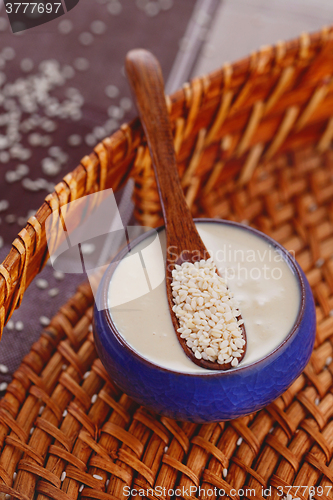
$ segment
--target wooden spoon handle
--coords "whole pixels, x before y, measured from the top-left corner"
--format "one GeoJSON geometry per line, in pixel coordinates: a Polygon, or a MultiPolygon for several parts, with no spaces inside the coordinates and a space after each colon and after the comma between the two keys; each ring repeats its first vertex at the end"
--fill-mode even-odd
{"type": "Polygon", "coordinates": [[[136,49],[129,52],[126,58],[126,71],[137,105],[142,124],[145,132],[154,168],[157,185],[159,192],[169,245],[176,245],[179,251],[205,248],[198,234],[189,209],[186,202],[179,178],[169,117],[165,101],[163,77],[159,63],[151,53],[143,49],[136,49]],[[194,241],[187,241],[183,234],[192,234],[194,241]]]}

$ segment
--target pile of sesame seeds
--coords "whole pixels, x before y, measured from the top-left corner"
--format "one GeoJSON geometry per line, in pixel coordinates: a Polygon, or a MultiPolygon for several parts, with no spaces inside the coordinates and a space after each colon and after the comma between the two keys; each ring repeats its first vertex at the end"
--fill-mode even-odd
{"type": "Polygon", "coordinates": [[[177,264],[172,272],[172,292],[174,304],[173,310],[180,324],[179,332],[181,338],[185,339],[187,345],[193,352],[196,358],[218,363],[222,365],[231,363],[231,367],[236,367],[244,351],[245,342],[242,335],[241,325],[245,322],[241,319],[236,319],[240,316],[239,305],[227,287],[225,279],[218,275],[213,258],[194,263],[184,262],[181,266],[177,264]]]}

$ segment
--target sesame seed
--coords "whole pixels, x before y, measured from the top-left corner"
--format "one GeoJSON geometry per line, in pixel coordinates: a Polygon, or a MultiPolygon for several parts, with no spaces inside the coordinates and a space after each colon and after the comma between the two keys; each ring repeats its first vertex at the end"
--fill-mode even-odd
{"type": "Polygon", "coordinates": [[[153,2],[149,1],[144,8],[144,10],[147,16],[151,17],[155,17],[159,12],[160,11],[160,7],[158,3],[153,2]]]}
{"type": "Polygon", "coordinates": [[[122,5],[116,0],[111,3],[108,4],[107,7],[108,12],[112,15],[118,15],[121,13],[122,9],[122,5]]]}
{"type": "Polygon", "coordinates": [[[2,50],[1,55],[5,60],[11,60],[15,58],[15,50],[11,47],[6,47],[2,50]]]}
{"type": "Polygon", "coordinates": [[[53,274],[54,278],[58,281],[62,281],[64,279],[65,275],[62,271],[56,270],[53,274]]]}
{"type": "Polygon", "coordinates": [[[79,57],[75,59],[73,64],[74,64],[75,69],[76,69],[79,71],[85,71],[89,69],[90,64],[88,60],[89,59],[87,59],[83,57],[79,57]]]}
{"type": "Polygon", "coordinates": [[[60,22],[58,25],[58,29],[61,34],[68,34],[72,31],[73,27],[73,23],[70,20],[66,19],[61,21],[60,22]]]}
{"type": "Polygon", "coordinates": [[[36,286],[40,289],[44,289],[48,288],[49,285],[47,280],[45,279],[40,278],[36,280],[36,286]]]}
{"type": "Polygon", "coordinates": [[[79,489],[80,494],[82,492],[84,488],[84,484],[81,484],[80,488],[79,489]]]}
{"type": "Polygon", "coordinates": [[[110,98],[114,98],[118,97],[119,93],[119,89],[114,85],[108,85],[105,89],[105,94],[110,98]]]}
{"type": "Polygon", "coordinates": [[[60,479],[62,483],[65,479],[66,477],[66,473],[64,470],[61,475],[61,478],[60,479]]]}
{"type": "Polygon", "coordinates": [[[226,468],[224,468],[223,471],[223,477],[226,478],[228,473],[228,469],[226,468]]]}
{"type": "Polygon", "coordinates": [[[93,404],[97,401],[98,395],[96,394],[94,394],[91,399],[91,403],[93,404]]]}
{"type": "Polygon", "coordinates": [[[8,383],[4,382],[0,383],[0,392],[2,392],[6,390],[8,386],[8,383]]]}
{"type": "Polygon", "coordinates": [[[178,330],[187,345],[193,352],[196,358],[217,362],[222,365],[230,363],[233,368],[238,365],[245,342],[237,319],[240,315],[238,305],[232,294],[228,289],[225,280],[217,274],[215,265],[211,259],[197,263],[184,262],[181,266],[176,265],[172,273],[172,290],[174,305],[173,310],[178,318],[180,327],[178,330]]]}
{"type": "Polygon", "coordinates": [[[0,203],[0,212],[7,210],[9,206],[9,202],[6,200],[1,200],[0,203]]]}
{"type": "Polygon", "coordinates": [[[99,35],[103,34],[106,30],[106,25],[104,22],[99,20],[96,20],[91,23],[91,30],[94,34],[99,35]]]}
{"type": "Polygon", "coordinates": [[[24,325],[22,321],[18,321],[15,323],[15,327],[16,331],[22,331],[24,329],[24,325]]]}
{"type": "Polygon", "coordinates": [[[120,104],[121,108],[127,111],[132,108],[132,103],[131,99],[127,97],[122,97],[124,98],[120,99],[120,104]]]}
{"type": "Polygon", "coordinates": [[[236,444],[238,445],[236,446],[240,446],[243,440],[243,438],[241,437],[239,437],[236,444]]]}
{"type": "Polygon", "coordinates": [[[49,318],[45,316],[41,316],[39,319],[40,324],[43,326],[48,326],[50,324],[50,320],[49,318]]]}
{"type": "Polygon", "coordinates": [[[79,35],[79,41],[82,45],[87,46],[91,45],[93,43],[94,39],[94,38],[92,34],[88,32],[84,32],[79,35]]]}
{"type": "Polygon", "coordinates": [[[67,416],[68,412],[65,408],[65,410],[63,412],[62,416],[65,417],[67,416]]]}
{"type": "Polygon", "coordinates": [[[6,326],[8,330],[13,330],[15,325],[13,320],[11,319],[7,322],[6,326]]]}
{"type": "Polygon", "coordinates": [[[96,474],[93,475],[94,478],[99,480],[103,480],[103,477],[100,476],[96,474]]]}
{"type": "Polygon", "coordinates": [[[25,58],[21,60],[20,66],[22,71],[27,73],[29,72],[33,69],[34,65],[33,60],[29,58],[25,58]]]}
{"type": "Polygon", "coordinates": [[[9,372],[7,371],[9,371],[7,366],[3,364],[0,364],[0,373],[5,374],[9,372]]]}
{"type": "Polygon", "coordinates": [[[56,297],[59,293],[59,289],[57,288],[53,288],[48,291],[48,295],[53,298],[54,297],[56,297]]]}
{"type": "Polygon", "coordinates": [[[79,146],[82,142],[82,138],[80,135],[76,134],[73,134],[69,136],[67,141],[70,146],[75,147],[79,146]]]}

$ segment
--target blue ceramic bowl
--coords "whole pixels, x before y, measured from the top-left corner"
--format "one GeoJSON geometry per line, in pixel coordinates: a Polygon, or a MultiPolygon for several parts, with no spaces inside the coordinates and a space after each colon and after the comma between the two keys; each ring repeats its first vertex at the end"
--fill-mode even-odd
{"type": "MultiPolygon", "coordinates": [[[[301,268],[285,249],[272,239],[255,229],[232,222],[207,219],[199,219],[199,221],[234,225],[263,238],[272,246],[279,251],[299,281],[301,300],[299,312],[293,328],[283,342],[274,350],[259,361],[227,371],[216,371],[188,374],[165,369],[146,360],[130,347],[116,329],[107,306],[108,286],[115,267],[110,266],[101,281],[98,292],[98,303],[103,305],[103,310],[94,309],[94,333],[97,351],[108,373],[120,388],[139,403],[162,415],[179,420],[183,420],[200,423],[233,419],[259,410],[281,395],[303,371],[311,355],[314,343],[316,322],[314,301],[309,284],[301,268]]],[[[121,258],[126,254],[126,250],[116,258],[121,258]]]]}

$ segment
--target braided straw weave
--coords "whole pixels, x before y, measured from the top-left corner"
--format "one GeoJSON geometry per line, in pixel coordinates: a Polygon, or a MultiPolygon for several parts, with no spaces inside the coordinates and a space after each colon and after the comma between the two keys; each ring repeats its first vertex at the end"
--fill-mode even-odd
{"type": "MultiPolygon", "coordinates": [[[[230,498],[263,499],[263,488],[271,487],[271,497],[278,500],[290,485],[316,487],[311,492],[316,500],[333,498],[333,397],[332,393],[333,361],[333,152],[330,148],[333,129],[333,28],[314,35],[303,34],[298,40],[263,48],[249,58],[204,77],[194,80],[168,99],[181,177],[187,200],[194,216],[219,217],[246,222],[267,233],[295,253],[311,284],[316,302],[318,324],[315,350],[305,371],[280,398],[258,413],[231,422],[202,425],[173,421],[148,412],[114,386],[96,355],[91,329],[93,296],[90,287],[85,283],[51,321],[22,363],[0,404],[0,497],[10,495],[18,500],[39,499],[71,500],[79,497],[101,500],[122,500],[125,496],[124,486],[149,489],[146,498],[169,500],[173,488],[179,487],[179,496],[191,500],[195,498],[214,500],[219,496],[213,488],[223,489],[230,498]]],[[[20,303],[26,288],[47,260],[45,219],[60,207],[84,195],[108,188],[120,189],[132,175],[135,181],[134,197],[136,216],[143,225],[156,226],[162,222],[152,168],[140,124],[137,119],[100,143],[56,188],[14,241],[11,252],[0,267],[0,313],[2,326],[20,303]]],[[[303,500],[308,498],[309,488],[289,492],[303,500]]]]}

